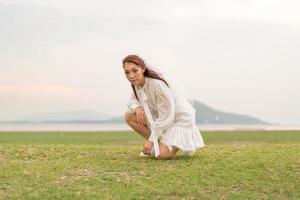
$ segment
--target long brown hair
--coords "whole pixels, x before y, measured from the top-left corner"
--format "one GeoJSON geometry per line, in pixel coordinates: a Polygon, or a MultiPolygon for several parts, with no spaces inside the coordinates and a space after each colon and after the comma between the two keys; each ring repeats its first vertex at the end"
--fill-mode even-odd
{"type": "MultiPolygon", "coordinates": [[[[162,76],[161,74],[149,68],[149,66],[147,66],[142,58],[136,55],[129,55],[125,57],[122,62],[124,68],[125,63],[133,63],[141,67],[143,68],[141,69],[145,69],[144,76],[147,77],[160,80],[162,81],[169,87],[168,83],[167,82],[162,76]]],[[[139,100],[134,86],[135,85],[131,84],[133,90],[136,98],[139,100]]]]}

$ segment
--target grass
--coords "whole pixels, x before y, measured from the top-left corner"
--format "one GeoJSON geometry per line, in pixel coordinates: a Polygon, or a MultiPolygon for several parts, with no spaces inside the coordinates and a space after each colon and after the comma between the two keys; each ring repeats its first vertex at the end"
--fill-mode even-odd
{"type": "Polygon", "coordinates": [[[190,157],[183,156],[181,152],[171,160],[158,161],[151,158],[142,158],[138,156],[144,142],[140,136],[131,132],[0,132],[0,199],[300,199],[300,132],[294,131],[275,132],[269,131],[252,131],[248,132],[202,132],[207,147],[198,150],[194,156],[190,157]]]}

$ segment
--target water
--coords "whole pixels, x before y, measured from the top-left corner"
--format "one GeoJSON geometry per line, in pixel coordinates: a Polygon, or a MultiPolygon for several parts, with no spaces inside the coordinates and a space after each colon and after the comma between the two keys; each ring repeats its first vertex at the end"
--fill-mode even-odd
{"type": "MultiPolygon", "coordinates": [[[[120,123],[94,123],[90,122],[84,123],[68,123],[46,122],[0,122],[0,131],[127,131],[132,129],[126,124],[120,123]]],[[[300,125],[240,125],[236,124],[236,125],[213,124],[207,125],[209,124],[198,124],[198,128],[203,131],[224,130],[230,131],[237,130],[300,130],[300,125]]]]}
{"type": "Polygon", "coordinates": [[[0,122],[0,131],[119,131],[130,130],[130,127],[125,124],[119,123],[112,123],[114,124],[108,123],[80,123],[74,122],[70,123],[46,122],[0,122]]]}

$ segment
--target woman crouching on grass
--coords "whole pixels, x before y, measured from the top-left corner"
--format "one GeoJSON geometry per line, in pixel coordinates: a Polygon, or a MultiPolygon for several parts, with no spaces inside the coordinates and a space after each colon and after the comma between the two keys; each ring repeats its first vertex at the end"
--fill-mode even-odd
{"type": "Polygon", "coordinates": [[[139,155],[143,156],[148,155],[154,156],[157,159],[170,159],[177,153],[179,149],[182,150],[184,154],[190,155],[195,152],[197,148],[203,147],[204,143],[201,135],[195,124],[195,110],[187,100],[181,95],[175,92],[165,79],[159,74],[148,67],[145,63],[143,59],[136,55],[129,55],[123,59],[123,68],[127,78],[131,84],[133,91],[130,99],[128,103],[129,110],[125,113],[125,119],[127,124],[147,140],[144,146],[143,152],[139,155]]]}

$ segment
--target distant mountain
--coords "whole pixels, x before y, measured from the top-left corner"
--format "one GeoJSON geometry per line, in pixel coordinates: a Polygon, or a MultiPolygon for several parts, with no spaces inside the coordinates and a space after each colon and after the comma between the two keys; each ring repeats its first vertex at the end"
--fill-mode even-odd
{"type": "MultiPolygon", "coordinates": [[[[81,110],[77,111],[71,111],[59,112],[47,113],[36,115],[30,116],[20,120],[23,121],[28,121],[49,122],[84,122],[107,123],[124,123],[125,121],[123,116],[117,116],[113,117],[102,113],[96,112],[92,110],[81,110]]],[[[192,102],[193,106],[196,110],[196,123],[199,124],[257,124],[255,125],[264,124],[268,124],[268,123],[257,118],[245,115],[237,114],[226,112],[216,110],[198,101],[195,100],[190,102],[192,102]]]]}
{"type": "Polygon", "coordinates": [[[91,110],[79,110],[75,111],[66,111],[58,112],[44,113],[36,115],[29,116],[21,120],[32,121],[103,121],[108,119],[112,117],[111,116],[91,110]]]}
{"type": "MultiPolygon", "coordinates": [[[[245,115],[229,113],[230,112],[224,112],[216,110],[198,101],[194,100],[195,101],[191,101],[196,111],[196,123],[199,124],[253,124],[257,125],[264,124],[268,124],[268,123],[257,118],[245,115]]],[[[105,122],[114,123],[120,123],[124,122],[124,120],[123,116],[117,116],[119,117],[115,117],[105,120],[105,122]]]]}
{"type": "Polygon", "coordinates": [[[255,125],[264,124],[268,124],[268,123],[257,118],[245,115],[229,113],[230,112],[224,112],[216,110],[198,101],[193,100],[195,101],[192,101],[193,106],[196,110],[196,123],[199,124],[257,124],[255,125]]]}

